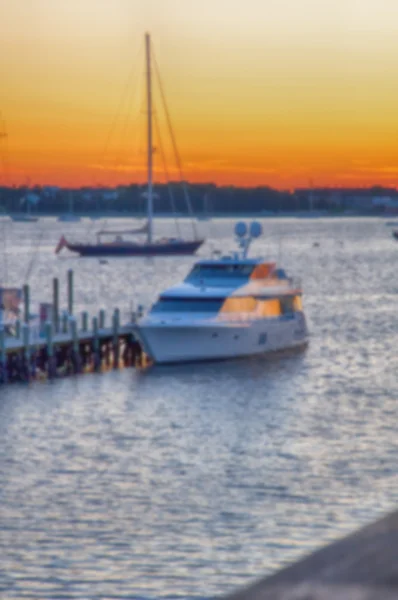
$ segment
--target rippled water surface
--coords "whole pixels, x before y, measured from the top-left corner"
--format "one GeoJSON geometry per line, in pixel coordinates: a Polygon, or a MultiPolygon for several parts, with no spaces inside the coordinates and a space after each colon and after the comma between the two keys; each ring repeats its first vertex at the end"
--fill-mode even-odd
{"type": "MultiPolygon", "coordinates": [[[[398,245],[381,219],[322,219],[264,220],[264,235],[252,251],[279,260],[290,272],[302,278],[311,337],[309,349],[302,354],[270,360],[258,359],[180,367],[163,367],[144,373],[127,370],[41,383],[0,387],[0,598],[75,599],[206,597],[230,591],[373,519],[397,505],[398,337],[398,245]]],[[[182,279],[194,258],[109,260],[104,266],[94,259],[57,258],[52,251],[62,231],[77,239],[94,230],[87,220],[76,225],[45,219],[36,224],[0,223],[0,242],[5,240],[6,258],[0,261],[0,275],[15,285],[29,277],[34,302],[49,300],[52,276],[64,278],[67,268],[75,268],[76,310],[120,307],[125,315],[134,304],[150,302],[163,288],[182,279]]],[[[210,240],[199,253],[206,256],[212,248],[233,249],[232,221],[217,220],[199,224],[210,240]]],[[[159,234],[169,231],[172,222],[161,221],[159,234]]]]}

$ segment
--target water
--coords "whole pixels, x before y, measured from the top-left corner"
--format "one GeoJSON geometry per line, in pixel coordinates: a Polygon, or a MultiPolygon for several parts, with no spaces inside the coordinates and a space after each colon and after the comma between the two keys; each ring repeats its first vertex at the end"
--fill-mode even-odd
{"type": "MultiPolygon", "coordinates": [[[[397,505],[398,329],[396,260],[398,247],[381,219],[316,220],[264,220],[265,235],[255,246],[258,253],[281,259],[286,269],[302,278],[305,291],[305,307],[312,336],[307,352],[268,361],[260,359],[180,367],[163,367],[143,374],[130,370],[45,383],[0,388],[0,598],[75,599],[207,597],[231,591],[376,518],[397,505]]],[[[24,282],[32,255],[32,293],[34,302],[50,299],[52,276],[64,278],[67,268],[75,268],[77,310],[120,307],[126,314],[133,303],[149,301],[166,286],[182,279],[194,258],[141,260],[120,258],[101,266],[96,259],[57,258],[52,251],[62,230],[76,239],[90,227],[87,222],[61,225],[48,218],[39,224],[9,224],[6,228],[9,283],[24,282]]],[[[212,238],[200,253],[205,256],[210,247],[233,248],[231,236],[232,221],[222,220],[200,225],[212,238]]],[[[171,222],[160,222],[160,234],[171,230],[171,222]]]]}

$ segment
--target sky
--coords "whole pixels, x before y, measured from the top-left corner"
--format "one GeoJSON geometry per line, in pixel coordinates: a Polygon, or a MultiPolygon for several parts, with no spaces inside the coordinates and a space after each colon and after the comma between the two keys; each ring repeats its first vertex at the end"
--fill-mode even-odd
{"type": "MultiPolygon", "coordinates": [[[[245,186],[268,185],[282,189],[313,186],[361,187],[376,184],[396,186],[398,177],[398,2],[391,0],[0,0],[0,132],[8,135],[0,137],[0,183],[79,186],[124,184],[145,179],[146,141],[144,33],[149,31],[182,164],[182,176],[190,181],[245,186]]],[[[156,78],[154,73],[154,151],[155,179],[161,181],[178,176],[156,78]]]]}

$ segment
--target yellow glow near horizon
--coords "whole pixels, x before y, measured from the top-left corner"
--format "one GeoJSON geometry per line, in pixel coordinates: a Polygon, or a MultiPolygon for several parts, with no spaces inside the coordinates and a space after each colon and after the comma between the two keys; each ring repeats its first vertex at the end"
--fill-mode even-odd
{"type": "MultiPolygon", "coordinates": [[[[375,184],[396,185],[398,172],[397,115],[398,3],[390,0],[188,0],[0,0],[0,22],[3,30],[0,40],[0,111],[7,124],[9,173],[7,183],[23,183],[28,177],[32,183],[84,185],[125,183],[145,179],[145,118],[143,111],[144,31],[150,30],[187,180],[240,185],[270,185],[282,188],[307,185],[310,179],[317,185],[361,186],[375,184]]],[[[156,176],[161,181],[163,174],[157,141],[156,176]]],[[[157,95],[156,101],[164,139],[166,135],[157,95]]],[[[170,165],[170,175],[175,176],[176,170],[170,165]]],[[[0,170],[0,183],[7,178],[0,170]]]]}

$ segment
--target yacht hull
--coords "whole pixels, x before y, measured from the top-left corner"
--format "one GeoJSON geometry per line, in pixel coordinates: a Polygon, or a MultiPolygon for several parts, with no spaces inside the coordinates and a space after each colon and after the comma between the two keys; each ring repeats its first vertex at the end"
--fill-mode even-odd
{"type": "Polygon", "coordinates": [[[184,324],[152,324],[144,322],[137,326],[136,333],[146,353],[156,364],[169,364],[229,359],[294,349],[305,346],[308,342],[308,332],[303,312],[296,312],[293,316],[270,319],[264,319],[241,323],[234,322],[224,323],[210,323],[194,325],[184,324]]]}

